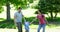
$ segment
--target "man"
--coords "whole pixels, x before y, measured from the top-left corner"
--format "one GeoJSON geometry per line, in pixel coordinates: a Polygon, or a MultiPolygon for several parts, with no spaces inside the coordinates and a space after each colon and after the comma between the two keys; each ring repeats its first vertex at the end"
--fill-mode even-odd
{"type": "Polygon", "coordinates": [[[18,32],[22,32],[22,20],[23,16],[21,11],[21,7],[19,7],[18,10],[14,15],[14,22],[18,29],[18,32]]]}

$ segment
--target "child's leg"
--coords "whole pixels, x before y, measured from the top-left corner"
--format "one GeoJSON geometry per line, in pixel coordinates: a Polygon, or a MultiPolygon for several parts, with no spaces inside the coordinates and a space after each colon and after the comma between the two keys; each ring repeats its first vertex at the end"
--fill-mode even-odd
{"type": "Polygon", "coordinates": [[[29,32],[29,30],[26,30],[26,32],[29,32]]]}
{"type": "Polygon", "coordinates": [[[45,28],[46,24],[43,24],[42,29],[43,27],[43,32],[45,32],[45,28]]]}
{"type": "Polygon", "coordinates": [[[29,27],[27,25],[25,28],[26,32],[29,32],[29,27]]]}
{"type": "Polygon", "coordinates": [[[36,32],[40,32],[42,26],[40,25],[42,24],[39,24],[38,31],[36,32]]]}

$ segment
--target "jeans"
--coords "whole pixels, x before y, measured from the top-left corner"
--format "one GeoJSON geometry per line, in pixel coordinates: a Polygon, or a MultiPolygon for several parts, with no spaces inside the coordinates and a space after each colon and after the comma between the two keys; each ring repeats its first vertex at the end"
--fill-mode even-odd
{"type": "Polygon", "coordinates": [[[38,31],[36,32],[40,32],[41,28],[43,28],[43,32],[45,32],[45,28],[46,24],[39,24],[38,31]]]}
{"type": "Polygon", "coordinates": [[[21,22],[17,22],[17,24],[18,32],[22,32],[22,23],[21,22]]]}
{"type": "Polygon", "coordinates": [[[26,32],[29,32],[29,22],[25,22],[25,28],[26,32]]]}

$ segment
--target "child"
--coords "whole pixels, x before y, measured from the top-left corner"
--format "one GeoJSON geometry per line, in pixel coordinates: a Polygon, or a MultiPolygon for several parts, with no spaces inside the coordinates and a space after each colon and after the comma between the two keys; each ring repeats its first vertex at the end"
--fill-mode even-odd
{"type": "Polygon", "coordinates": [[[29,32],[29,26],[33,21],[30,23],[30,22],[25,20],[25,17],[24,19],[24,24],[26,32],[29,32]]]}
{"type": "Polygon", "coordinates": [[[33,19],[34,20],[30,23],[29,21],[26,21],[25,17],[24,19],[24,24],[26,32],[29,32],[29,25],[33,23],[36,19],[37,18],[33,19]]]}
{"type": "Polygon", "coordinates": [[[31,24],[27,21],[28,22],[24,22],[26,23],[24,24],[26,32],[29,32],[29,24],[31,24]]]}
{"type": "Polygon", "coordinates": [[[29,21],[26,21],[25,17],[24,20],[24,24],[26,32],[29,32],[29,25],[30,25],[29,21]]]}

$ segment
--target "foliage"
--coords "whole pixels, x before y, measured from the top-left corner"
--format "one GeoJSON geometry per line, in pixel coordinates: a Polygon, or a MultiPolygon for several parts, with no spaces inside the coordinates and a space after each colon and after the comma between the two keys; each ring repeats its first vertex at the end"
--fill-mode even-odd
{"type": "MultiPolygon", "coordinates": [[[[8,1],[11,6],[11,4],[14,5],[15,8],[21,7],[25,9],[27,8],[27,6],[29,3],[33,3],[34,0],[0,0],[0,7],[2,7],[2,6],[6,6],[7,3],[8,1]]],[[[1,9],[0,12],[1,12],[1,9]]],[[[1,8],[2,9],[2,8],[1,8]]],[[[3,10],[2,11],[3,11],[3,10]]]]}
{"type": "Polygon", "coordinates": [[[60,0],[40,0],[38,4],[38,6],[37,4],[35,8],[39,9],[43,12],[40,12],[48,15],[49,12],[51,16],[50,15],[51,19],[55,19],[57,15],[58,12],[59,14],[60,10],[60,0]],[[55,13],[55,16],[53,16],[53,13],[55,13]]]}

